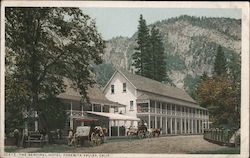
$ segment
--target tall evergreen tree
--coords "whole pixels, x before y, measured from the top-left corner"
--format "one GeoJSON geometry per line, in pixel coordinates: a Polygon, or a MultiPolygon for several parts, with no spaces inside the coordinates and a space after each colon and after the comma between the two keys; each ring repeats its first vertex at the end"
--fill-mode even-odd
{"type": "Polygon", "coordinates": [[[227,64],[225,56],[221,46],[218,46],[217,51],[217,52],[214,65],[214,75],[218,75],[219,76],[223,75],[227,73],[227,64]]]}
{"type": "Polygon", "coordinates": [[[149,38],[150,40],[149,30],[147,26],[146,22],[142,15],[140,15],[139,23],[138,28],[137,44],[138,46],[134,49],[136,50],[132,57],[134,62],[133,61],[133,65],[136,69],[135,73],[143,76],[150,77],[146,74],[149,74],[149,63],[151,59],[149,49],[150,51],[149,38]]]}
{"type": "Polygon", "coordinates": [[[151,47],[150,52],[152,59],[150,69],[151,67],[151,74],[152,74],[151,78],[158,81],[163,82],[161,81],[166,81],[168,77],[167,78],[166,68],[166,64],[164,54],[164,48],[161,35],[160,34],[159,29],[157,29],[154,25],[151,30],[150,43],[151,47]]]}

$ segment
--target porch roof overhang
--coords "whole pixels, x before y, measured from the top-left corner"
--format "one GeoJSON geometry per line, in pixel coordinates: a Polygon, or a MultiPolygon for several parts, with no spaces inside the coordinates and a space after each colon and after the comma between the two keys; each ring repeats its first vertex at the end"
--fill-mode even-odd
{"type": "Polygon", "coordinates": [[[101,116],[109,118],[109,120],[115,120],[130,121],[138,121],[141,119],[134,117],[128,116],[120,114],[112,113],[107,113],[97,112],[87,111],[87,113],[88,113],[101,116]]]}
{"type": "Polygon", "coordinates": [[[187,102],[185,104],[181,104],[181,103],[178,99],[174,101],[170,102],[167,99],[167,98],[159,96],[153,95],[144,94],[140,96],[136,99],[137,104],[138,103],[148,103],[148,101],[153,100],[153,101],[166,102],[172,103],[174,104],[183,106],[188,107],[199,109],[206,110],[208,109],[199,106],[198,104],[187,102]]]}
{"type": "MultiPolygon", "coordinates": [[[[99,99],[89,98],[89,102],[92,104],[98,104],[109,105],[113,107],[126,107],[126,105],[121,104],[117,102],[113,102],[106,99],[99,99]]],[[[81,101],[81,97],[79,96],[72,95],[66,94],[61,94],[56,97],[63,99],[78,101],[81,101]]]]}

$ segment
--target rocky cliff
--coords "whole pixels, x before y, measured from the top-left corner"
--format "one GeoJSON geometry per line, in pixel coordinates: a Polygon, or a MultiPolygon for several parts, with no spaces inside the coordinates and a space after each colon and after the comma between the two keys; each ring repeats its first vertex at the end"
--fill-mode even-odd
{"type": "MultiPolygon", "coordinates": [[[[239,54],[240,58],[241,48],[241,20],[226,18],[217,18],[195,17],[185,15],[178,17],[160,21],[148,26],[156,25],[159,29],[163,37],[167,66],[168,71],[169,69],[169,75],[173,82],[177,87],[182,88],[190,92],[203,72],[212,73],[215,56],[218,45],[221,45],[229,62],[232,57],[232,54],[239,54]]],[[[104,57],[104,63],[113,65],[119,68],[125,68],[128,70],[132,69],[132,60],[131,56],[134,52],[134,48],[136,47],[136,40],[137,32],[131,38],[119,37],[113,38],[107,42],[104,57]]]]}

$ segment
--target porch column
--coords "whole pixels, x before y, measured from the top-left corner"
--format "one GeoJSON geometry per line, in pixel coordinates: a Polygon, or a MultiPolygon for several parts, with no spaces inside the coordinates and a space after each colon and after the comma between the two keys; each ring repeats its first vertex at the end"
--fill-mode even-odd
{"type": "Polygon", "coordinates": [[[148,127],[150,130],[151,126],[151,120],[150,116],[151,112],[150,107],[151,109],[150,104],[150,100],[148,100],[148,114],[149,112],[148,117],[148,127]]]}
{"type": "Polygon", "coordinates": [[[201,120],[201,133],[204,133],[204,120],[201,120]]]}
{"type": "Polygon", "coordinates": [[[109,137],[111,137],[111,123],[112,123],[110,119],[109,121],[109,137]]]}
{"type": "Polygon", "coordinates": [[[174,115],[173,114],[172,104],[168,104],[170,105],[170,115],[174,115]]]}
{"type": "MultiPolygon", "coordinates": [[[[81,105],[81,115],[83,118],[83,105],[81,105]]],[[[84,122],[82,120],[81,122],[81,126],[84,126],[84,122]]]]}
{"type": "Polygon", "coordinates": [[[182,130],[183,126],[183,122],[181,117],[180,119],[180,133],[183,134],[183,128],[182,130]]]}
{"type": "Polygon", "coordinates": [[[195,125],[194,123],[195,129],[195,134],[197,134],[197,120],[195,118],[194,122],[195,120],[195,125]]]}
{"type": "Polygon", "coordinates": [[[81,122],[81,126],[84,126],[84,122],[81,122]]]}
{"type": "Polygon", "coordinates": [[[172,127],[172,116],[170,119],[170,134],[173,134],[172,127]]]}
{"type": "Polygon", "coordinates": [[[73,129],[73,104],[71,100],[70,105],[71,103],[71,107],[70,120],[70,129],[74,130],[73,129]]]}
{"type": "Polygon", "coordinates": [[[168,134],[168,120],[166,116],[165,119],[166,123],[165,121],[166,127],[166,134],[168,134]]]}
{"type": "Polygon", "coordinates": [[[74,118],[70,117],[70,129],[73,129],[73,119],[74,118]]]}
{"type": "Polygon", "coordinates": [[[201,133],[201,124],[199,119],[198,122],[199,126],[198,133],[201,133]]]}
{"type": "Polygon", "coordinates": [[[92,112],[94,112],[94,106],[91,102],[92,112]]]}
{"type": "Polygon", "coordinates": [[[177,118],[175,116],[175,134],[177,134],[177,118]]]}
{"type": "Polygon", "coordinates": [[[27,137],[28,133],[28,122],[26,120],[24,123],[24,128],[25,134],[27,137]]]}
{"type": "Polygon", "coordinates": [[[200,120],[201,123],[200,128],[201,126],[200,132],[203,133],[202,130],[203,130],[202,127],[202,120],[200,120]]]}
{"type": "Polygon", "coordinates": [[[101,112],[103,112],[103,104],[101,104],[101,112]]]}
{"type": "Polygon", "coordinates": [[[155,127],[153,128],[157,128],[157,116],[155,116],[155,127]]]}
{"type": "Polygon", "coordinates": [[[173,106],[175,107],[175,115],[177,115],[177,105],[173,106]]]}
{"type": "Polygon", "coordinates": [[[127,121],[125,119],[124,123],[125,131],[125,136],[127,136],[127,130],[126,125],[127,121]]]}
{"type": "Polygon", "coordinates": [[[151,124],[150,113],[148,116],[148,128],[150,129],[151,128],[151,124]]]}
{"type": "Polygon", "coordinates": [[[188,120],[188,134],[190,134],[190,120],[188,118],[187,122],[188,120]]]}
{"type": "Polygon", "coordinates": [[[193,119],[191,119],[191,131],[192,135],[194,132],[193,127],[194,129],[193,119]]]}
{"type": "Polygon", "coordinates": [[[72,113],[73,105],[71,100],[70,104],[71,106],[70,114],[72,117],[73,114],[72,113]]]}
{"type": "Polygon", "coordinates": [[[208,129],[207,124],[208,126],[208,121],[206,119],[206,129],[208,129]]]}
{"type": "Polygon", "coordinates": [[[185,117],[184,119],[184,131],[185,135],[187,132],[186,119],[185,117]]]}
{"type": "Polygon", "coordinates": [[[36,110],[35,113],[35,131],[38,131],[38,115],[36,110]]]}
{"type": "Polygon", "coordinates": [[[162,102],[160,102],[160,113],[162,114],[163,113],[162,106],[162,102]]]}
{"type": "Polygon", "coordinates": [[[162,121],[162,116],[160,116],[160,128],[162,129],[163,128],[162,124],[163,120],[162,121]]]}
{"type": "Polygon", "coordinates": [[[180,116],[182,116],[182,106],[180,106],[180,116]]]}
{"type": "Polygon", "coordinates": [[[119,120],[117,120],[117,124],[118,130],[117,129],[118,135],[117,134],[118,138],[120,135],[120,131],[119,126],[120,128],[119,122],[120,124],[119,120]]]}
{"type": "Polygon", "coordinates": [[[199,125],[198,133],[201,133],[201,122],[202,121],[198,120],[198,125],[199,123],[198,127],[199,125]]]}
{"type": "Polygon", "coordinates": [[[157,106],[156,101],[154,101],[155,105],[155,113],[157,113],[157,107],[156,109],[157,106]]]}

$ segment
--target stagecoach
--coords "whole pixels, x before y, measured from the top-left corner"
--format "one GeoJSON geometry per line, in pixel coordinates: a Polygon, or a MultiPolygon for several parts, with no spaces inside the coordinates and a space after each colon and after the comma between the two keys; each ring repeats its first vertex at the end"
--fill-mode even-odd
{"type": "Polygon", "coordinates": [[[105,136],[106,130],[104,129],[100,126],[95,126],[94,128],[90,126],[79,126],[76,128],[75,139],[75,145],[77,146],[82,145],[85,141],[89,141],[92,146],[96,146],[101,144],[104,143],[105,136]]]}

